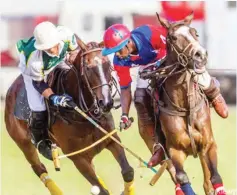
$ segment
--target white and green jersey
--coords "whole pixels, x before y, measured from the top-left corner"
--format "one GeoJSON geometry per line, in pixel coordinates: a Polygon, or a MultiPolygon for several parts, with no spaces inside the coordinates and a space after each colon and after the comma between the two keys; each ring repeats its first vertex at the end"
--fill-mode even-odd
{"type": "Polygon", "coordinates": [[[78,47],[74,33],[73,33],[67,28],[63,26],[58,26],[57,29],[60,35],[61,39],[59,46],[60,47],[58,56],[51,56],[46,53],[46,52],[39,50],[38,50],[34,47],[35,39],[34,37],[29,38],[31,39],[26,39],[18,41],[16,45],[17,49],[20,54],[20,62],[19,66],[21,70],[22,74],[24,74],[30,76],[33,80],[38,81],[45,80],[45,79],[50,72],[60,63],[64,60],[68,51],[72,51],[76,49],[78,47]]]}

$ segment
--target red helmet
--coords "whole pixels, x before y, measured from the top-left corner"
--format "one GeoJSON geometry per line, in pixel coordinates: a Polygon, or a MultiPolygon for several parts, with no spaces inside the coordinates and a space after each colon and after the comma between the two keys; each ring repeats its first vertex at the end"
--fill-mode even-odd
{"type": "Polygon", "coordinates": [[[105,56],[118,51],[124,47],[128,42],[129,38],[130,38],[131,34],[129,30],[125,25],[121,24],[115,24],[111,26],[105,31],[104,36],[103,38],[105,47],[102,51],[102,55],[105,56]]]}

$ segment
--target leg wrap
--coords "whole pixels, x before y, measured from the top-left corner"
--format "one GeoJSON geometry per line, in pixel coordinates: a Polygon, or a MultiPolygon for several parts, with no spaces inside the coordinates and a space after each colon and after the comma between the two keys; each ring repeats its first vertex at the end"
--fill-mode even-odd
{"type": "Polygon", "coordinates": [[[185,195],[195,195],[195,193],[192,188],[190,183],[186,183],[182,185],[181,184],[181,188],[185,195]]]}

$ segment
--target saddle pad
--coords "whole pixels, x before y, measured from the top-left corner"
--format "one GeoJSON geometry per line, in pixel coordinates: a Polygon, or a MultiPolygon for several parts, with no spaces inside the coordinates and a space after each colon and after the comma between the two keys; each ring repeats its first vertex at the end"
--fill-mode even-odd
{"type": "Polygon", "coordinates": [[[25,84],[24,86],[23,84],[17,95],[16,102],[14,110],[14,116],[20,120],[25,120],[25,121],[29,119],[31,110],[30,110],[27,97],[27,93],[25,88],[25,84]]]}

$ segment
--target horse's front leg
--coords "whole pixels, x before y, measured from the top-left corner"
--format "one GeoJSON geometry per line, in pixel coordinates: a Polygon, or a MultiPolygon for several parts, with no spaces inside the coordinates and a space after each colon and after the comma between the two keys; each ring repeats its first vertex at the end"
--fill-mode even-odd
{"type": "Polygon", "coordinates": [[[207,158],[206,160],[206,153],[205,155],[204,151],[201,151],[200,155],[199,153],[199,158],[202,166],[204,177],[204,182],[203,187],[206,195],[214,195],[214,193],[210,179],[211,175],[210,176],[210,172],[206,162],[207,158]]]}
{"type": "Polygon", "coordinates": [[[73,162],[82,175],[90,182],[92,186],[98,186],[100,190],[100,191],[99,195],[110,195],[110,194],[107,188],[103,182],[101,182],[101,179],[96,175],[93,164],[92,164],[91,160],[89,160],[79,155],[75,155],[70,158],[73,162]]]}
{"type": "Polygon", "coordinates": [[[210,147],[210,148],[207,152],[207,156],[206,161],[210,171],[211,175],[211,182],[215,191],[215,194],[218,195],[226,195],[225,189],[224,188],[222,179],[218,172],[217,167],[217,147],[215,141],[213,141],[213,142],[210,147]]]}
{"type": "MultiPolygon", "coordinates": [[[[121,168],[121,172],[123,177],[124,183],[124,195],[133,195],[135,194],[134,189],[134,184],[133,186],[134,180],[134,171],[132,167],[130,166],[126,157],[124,149],[119,145],[113,141],[111,141],[107,148],[113,155],[119,164],[121,168]]],[[[119,140],[120,140],[118,136],[116,134],[114,137],[119,140]]]]}
{"type": "Polygon", "coordinates": [[[186,160],[187,156],[187,155],[184,151],[175,149],[176,148],[170,147],[169,150],[170,156],[174,166],[176,170],[176,179],[185,195],[195,195],[195,194],[192,188],[188,177],[186,173],[183,168],[184,161],[186,160]]]}

